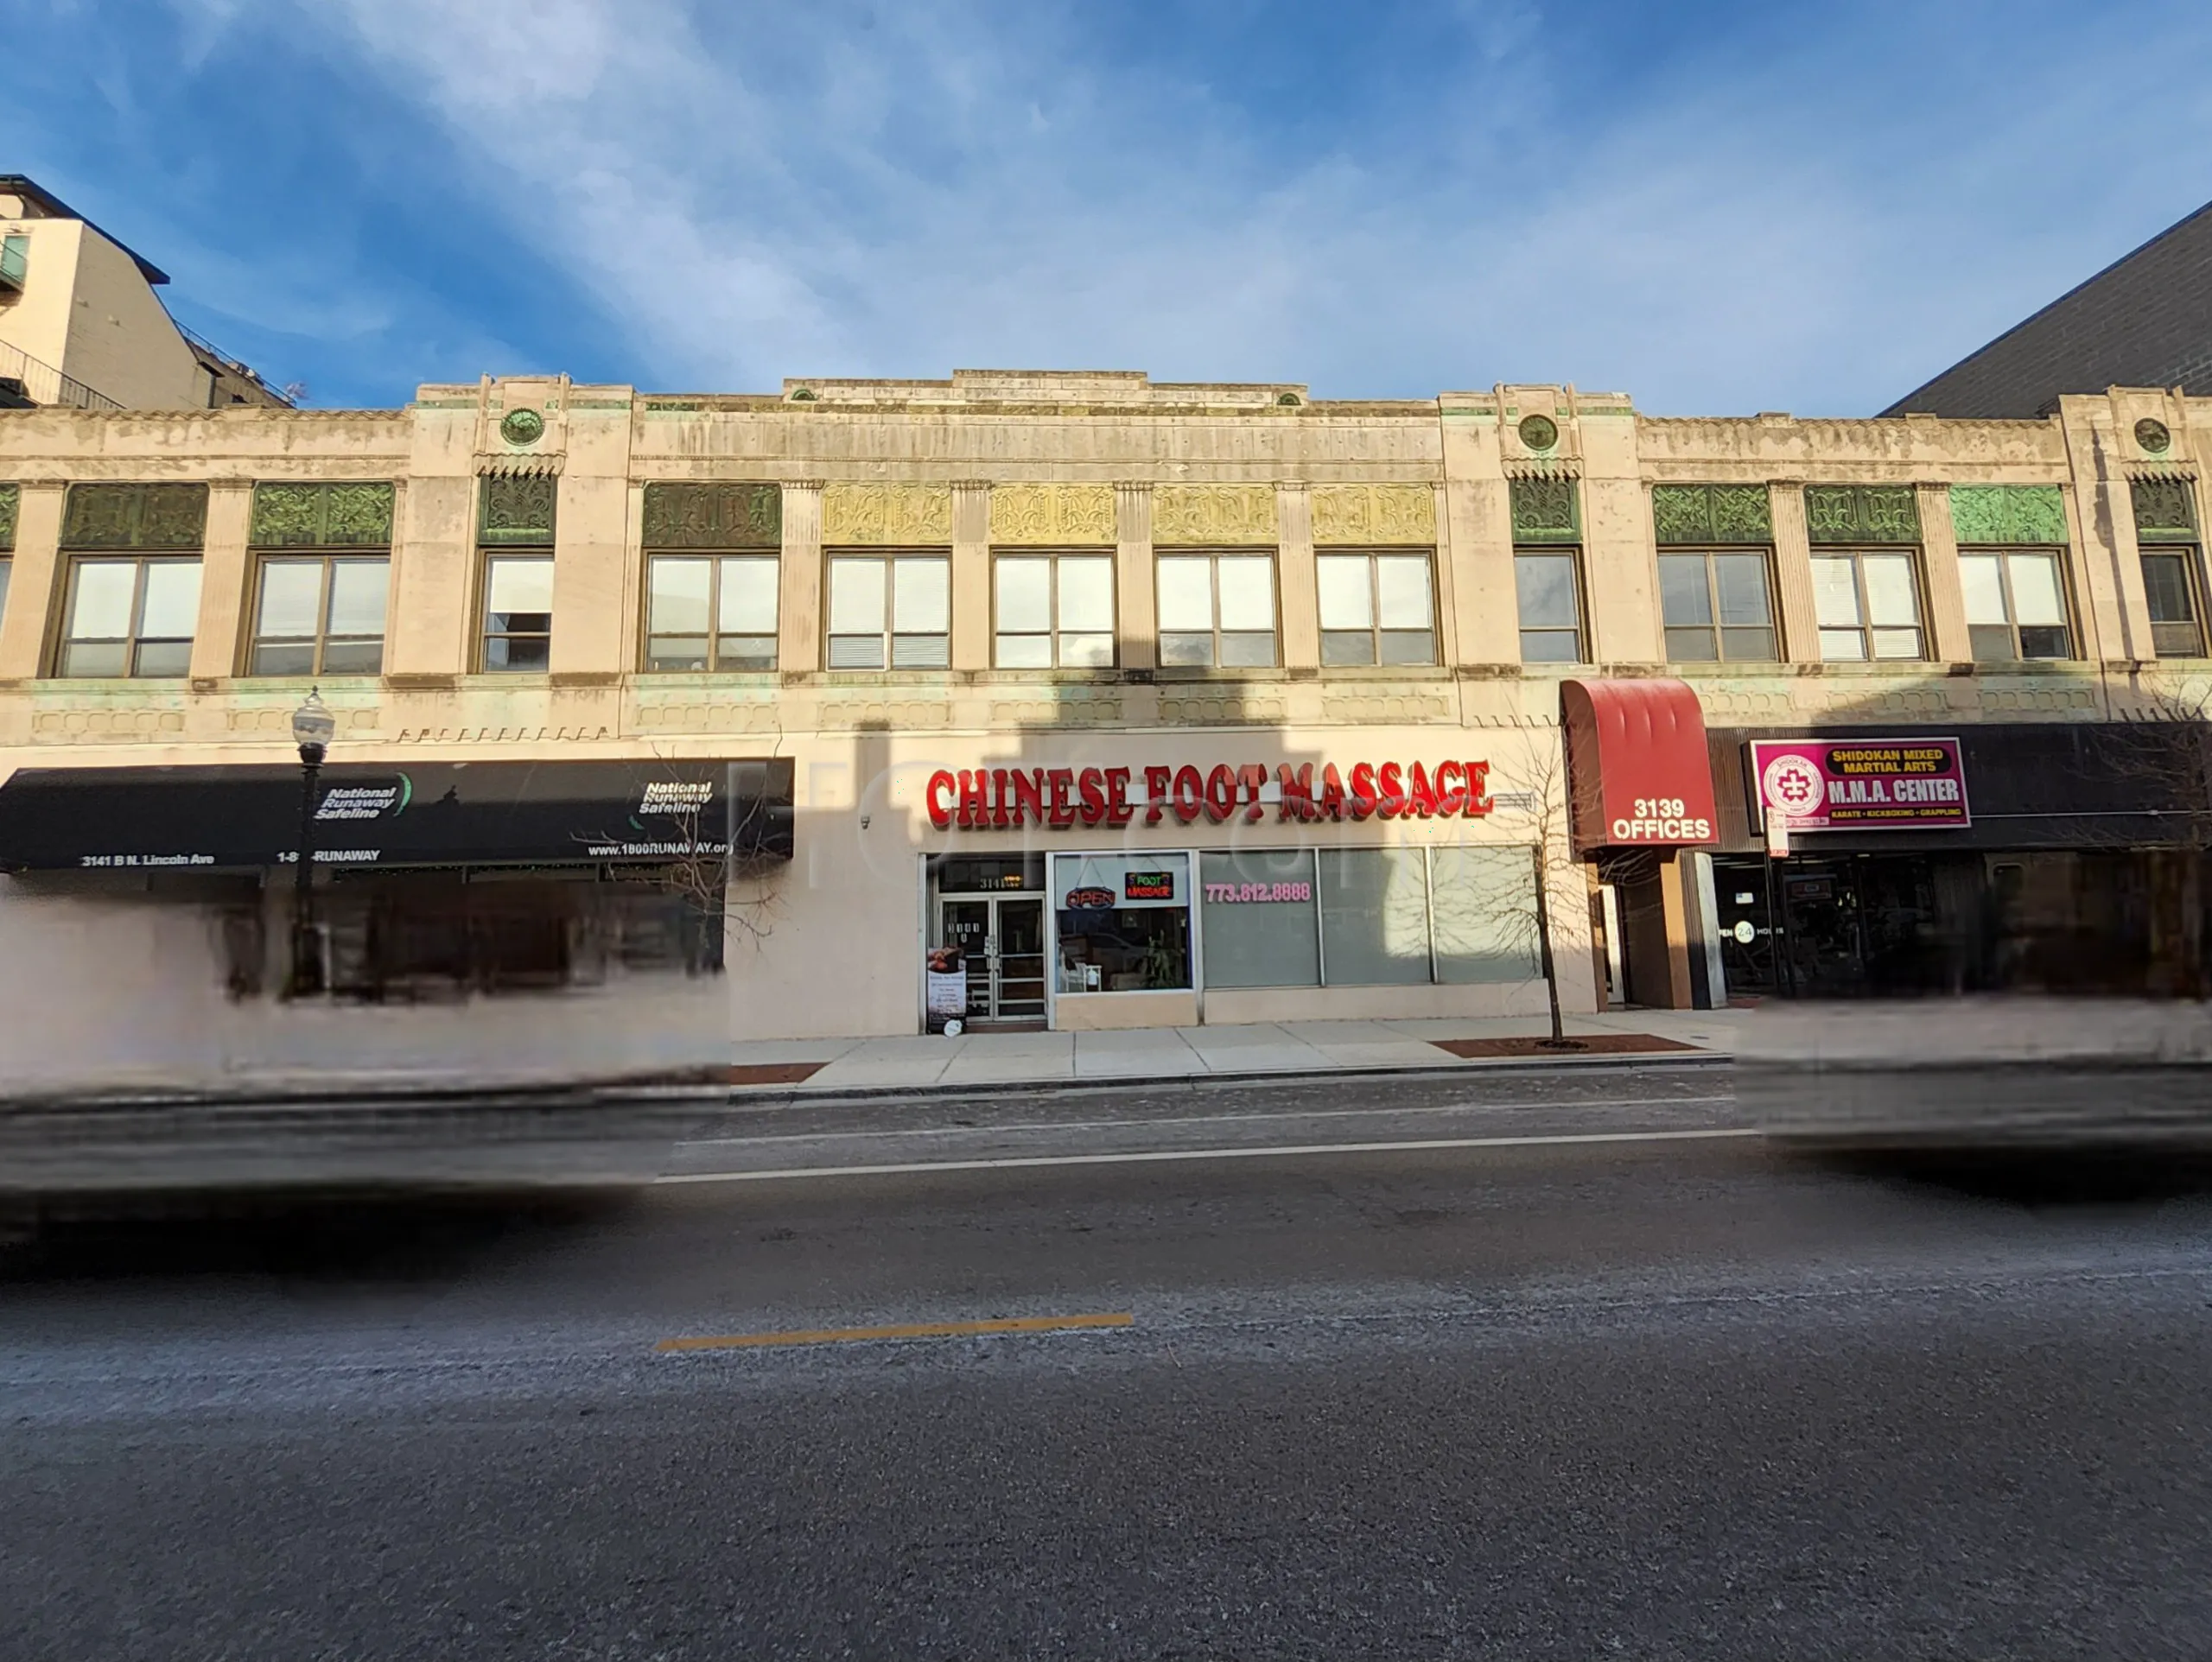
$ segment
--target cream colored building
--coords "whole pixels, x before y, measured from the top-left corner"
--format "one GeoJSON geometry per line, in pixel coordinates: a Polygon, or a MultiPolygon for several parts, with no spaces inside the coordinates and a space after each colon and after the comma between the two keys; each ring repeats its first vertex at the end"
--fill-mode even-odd
{"type": "MultiPolygon", "coordinates": [[[[330,764],[385,777],[461,764],[627,761],[640,771],[769,758],[791,763],[791,858],[745,871],[734,887],[722,995],[735,1037],[913,1033],[929,1022],[931,953],[963,949],[955,1005],[970,1022],[1062,1027],[1541,1012],[1533,917],[1542,869],[1561,1000],[1692,1004],[1756,970],[1758,821],[1728,758],[1746,734],[1965,733],[1989,770],[2012,736],[2166,713],[2207,676],[2199,445],[2212,433],[2202,403],[2149,389],[2067,399],[2047,421],[1653,419],[1618,395],[1510,385],[1406,401],[1315,401],[1301,385],[1155,384],[1141,373],[957,371],[948,382],[789,381],[779,394],[668,396],[545,377],[425,386],[404,410],[0,411],[0,771],[292,766],[289,717],[313,686],[337,718],[330,764]],[[1570,840],[1560,716],[1563,681],[1685,682],[1711,729],[1718,822],[1655,847],[1587,847],[1570,840]],[[1390,763],[1387,811],[1305,818],[1296,789],[1390,763]]],[[[84,824],[78,876],[0,878],[0,898],[113,907],[155,877],[107,864],[114,822],[84,824]]],[[[1965,831],[1906,833],[1890,847],[2033,847],[2031,813],[1997,806],[1965,831]]],[[[59,1024],[99,973],[54,962],[8,964],[59,1024]]],[[[258,877],[278,907],[292,873],[274,861],[258,877]]],[[[0,861],[31,862],[11,845],[0,783],[0,861]]]]}
{"type": "Polygon", "coordinates": [[[281,406],[289,403],[251,371],[177,326],[155,290],[169,277],[25,176],[0,174],[0,407],[56,405],[91,409],[185,409],[281,406]]]}

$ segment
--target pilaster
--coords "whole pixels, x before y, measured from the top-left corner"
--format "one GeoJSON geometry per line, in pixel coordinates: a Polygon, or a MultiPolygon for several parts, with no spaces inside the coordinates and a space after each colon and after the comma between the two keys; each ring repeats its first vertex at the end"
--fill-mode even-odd
{"type": "Polygon", "coordinates": [[[1801,479],[1771,481],[1769,487],[1777,586],[1782,629],[1782,654],[1789,662],[1817,663],[1821,660],[1810,561],[1811,554],[1801,479]]]}
{"type": "Polygon", "coordinates": [[[1278,550],[1277,564],[1278,611],[1281,631],[1281,662],[1285,668],[1318,670],[1320,663],[1318,616],[1318,585],[1313,532],[1310,490],[1305,484],[1284,484],[1277,486],[1278,550]]]}
{"type": "Polygon", "coordinates": [[[1117,651],[1122,668],[1149,670],[1156,666],[1156,631],[1151,511],[1151,485],[1141,483],[1116,483],[1117,651]]]}
{"type": "Polygon", "coordinates": [[[211,481],[203,542],[200,604],[188,669],[194,681],[215,681],[235,676],[240,665],[244,629],[249,619],[254,575],[249,548],[252,497],[251,483],[239,480],[211,481]]]}
{"type": "Polygon", "coordinates": [[[1948,486],[1923,483],[1916,487],[1929,618],[1929,657],[1942,663],[1972,663],[1974,653],[1965,612],[1958,549],[1948,486]]]}
{"type": "Polygon", "coordinates": [[[782,494],[779,667],[786,675],[813,673],[820,669],[822,658],[822,592],[823,580],[822,548],[822,481],[785,482],[782,494]]]}
{"type": "Polygon", "coordinates": [[[20,490],[15,542],[4,614],[0,614],[0,682],[33,679],[41,674],[49,626],[60,604],[62,574],[58,550],[66,486],[57,484],[24,484],[20,490]]]}
{"type": "Polygon", "coordinates": [[[957,670],[976,671],[992,667],[992,602],[989,514],[991,487],[988,481],[957,481],[952,486],[950,586],[950,665],[957,670]]]}

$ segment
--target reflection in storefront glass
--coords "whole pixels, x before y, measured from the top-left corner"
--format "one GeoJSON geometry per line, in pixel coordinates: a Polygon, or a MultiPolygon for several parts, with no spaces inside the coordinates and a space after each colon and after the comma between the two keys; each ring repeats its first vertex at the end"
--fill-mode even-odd
{"type": "Polygon", "coordinates": [[[1060,993],[1187,990],[1192,986],[1189,917],[1190,888],[1187,857],[1180,853],[1065,855],[1053,860],[1052,895],[1057,914],[1060,993]]]}

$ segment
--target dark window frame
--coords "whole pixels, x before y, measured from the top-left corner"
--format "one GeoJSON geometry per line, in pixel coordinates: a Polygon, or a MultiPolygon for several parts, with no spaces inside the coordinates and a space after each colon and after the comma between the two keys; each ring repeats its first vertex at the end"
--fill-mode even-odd
{"type": "Polygon", "coordinates": [[[550,673],[554,613],[550,606],[545,612],[494,613],[492,610],[495,568],[504,564],[542,564],[554,576],[555,558],[550,549],[524,548],[492,548],[480,551],[480,599],[477,612],[476,667],[479,673],[505,676],[550,673]],[[544,644],[544,664],[494,663],[492,646],[495,641],[510,643],[537,640],[544,644]],[[542,617],[545,621],[543,629],[493,628],[493,619],[499,615],[512,618],[542,617]]]}
{"type": "Polygon", "coordinates": [[[1969,545],[1958,549],[1963,584],[1965,561],[1971,559],[1995,559],[2006,618],[2002,625],[1967,621],[1971,650],[1974,662],[1993,663],[2069,662],[2079,659],[2079,641],[2065,549],[2049,545],[1969,545]],[[2062,620],[2057,625],[2022,625],[2018,619],[2018,606],[2013,598],[2012,564],[2013,556],[2044,557],[2054,562],[2062,620]],[[2027,653],[2022,631],[2054,628],[2063,633],[2063,651],[2027,653]],[[2000,629],[2008,636],[2009,651],[2002,657],[1985,652],[1981,631],[2000,629]]]}
{"type": "Polygon", "coordinates": [[[1160,669],[1166,671],[1261,670],[1280,668],[1282,662],[1281,580],[1278,548],[1256,546],[1240,548],[1155,548],[1154,559],[1155,660],[1160,669]],[[1211,625],[1207,631],[1163,628],[1159,618],[1160,567],[1166,560],[1205,561],[1207,567],[1211,625]],[[1258,559],[1268,564],[1271,624],[1267,631],[1223,628],[1219,563],[1225,559],[1258,559]],[[1225,637],[1255,637],[1265,633],[1268,654],[1265,663],[1224,663],[1223,643],[1225,637]],[[1204,636],[1208,643],[1208,658],[1205,663],[1168,663],[1165,643],[1170,636],[1193,640],[1204,636]]]}
{"type": "Polygon", "coordinates": [[[1322,547],[1316,549],[1316,618],[1322,668],[1433,668],[1441,663],[1440,605],[1437,580],[1437,563],[1434,549],[1411,547],[1322,547]],[[1367,567],[1370,624],[1363,629],[1332,629],[1321,615],[1322,605],[1319,586],[1319,561],[1330,559],[1360,559],[1367,567]],[[1390,629],[1382,624],[1379,561],[1385,559],[1418,559],[1424,563],[1429,621],[1424,630],[1390,629]],[[1426,635],[1427,642],[1427,656],[1416,658],[1382,657],[1382,638],[1387,634],[1395,636],[1426,635]],[[1368,657],[1357,661],[1331,660],[1330,636],[1341,638],[1365,635],[1368,641],[1368,657]]]}
{"type": "Polygon", "coordinates": [[[1931,646],[1926,561],[1918,545],[1899,544],[1859,547],[1823,544],[1813,549],[1811,558],[1815,564],[1824,559],[1848,560],[1852,565],[1859,622],[1852,626],[1826,624],[1818,617],[1818,586],[1815,592],[1815,646],[1821,663],[1905,663],[1929,662],[1931,646]],[[1903,625],[1873,624],[1868,602],[1865,561],[1869,557],[1904,557],[1909,563],[1914,599],[1916,651],[1910,657],[1873,652],[1874,638],[1877,631],[1896,631],[1903,625]],[[1844,633],[1848,628],[1857,634],[1865,650],[1857,657],[1830,657],[1824,638],[1830,633],[1844,633]]]}
{"type": "Polygon", "coordinates": [[[990,586],[992,663],[994,669],[1039,671],[1042,669],[1110,670],[1119,664],[1119,575],[1115,552],[1106,549],[1005,547],[992,549],[990,586]],[[1045,631],[1001,629],[1000,622],[1000,574],[1004,561],[1041,560],[1048,564],[1047,607],[1050,627],[1045,631]],[[1063,629],[1060,611],[1061,567],[1068,560],[1099,561],[1106,564],[1109,584],[1109,618],[1106,631],[1063,629]],[[1007,639],[1045,640],[1050,644],[1050,665],[1008,665],[1001,660],[1001,642],[1007,639]],[[1066,663],[1063,639],[1094,637],[1103,632],[1107,637],[1108,654],[1105,663],[1066,663]]]}
{"type": "Polygon", "coordinates": [[[1587,602],[1581,549],[1579,545],[1515,546],[1516,625],[1521,661],[1523,664],[1586,664],[1591,663],[1587,602]],[[1571,575],[1570,593],[1575,607],[1572,628],[1543,623],[1531,625],[1527,620],[1521,580],[1524,561],[1565,560],[1571,575]],[[1530,636],[1548,638],[1571,637],[1573,657],[1529,656],[1530,636]]]}
{"type": "Polygon", "coordinates": [[[639,621],[641,635],[639,664],[642,674],[772,674],[779,669],[782,593],[780,555],[770,549],[653,549],[645,555],[645,587],[639,621]],[[654,642],[695,639],[698,637],[653,631],[653,567],[660,561],[698,561],[709,567],[703,663],[664,663],[656,661],[654,642]],[[766,565],[773,570],[776,591],[769,631],[724,631],[721,627],[721,600],[726,565],[741,561],[766,565]],[[724,641],[765,641],[768,642],[765,663],[757,653],[744,661],[724,662],[724,641]]]}
{"type": "Polygon", "coordinates": [[[824,551],[823,574],[823,663],[825,670],[839,673],[943,672],[951,668],[953,581],[950,551],[924,549],[838,549],[824,551]],[[836,663],[836,642],[871,639],[868,632],[835,629],[835,570],[839,562],[873,562],[884,566],[882,626],[873,637],[880,644],[876,663],[864,665],[836,663]],[[898,626],[897,565],[902,561],[934,563],[944,569],[946,612],[945,628],[939,631],[901,631],[898,626]],[[900,642],[942,641],[942,655],[933,662],[912,662],[900,663],[900,642]]]}
{"type": "Polygon", "coordinates": [[[2161,659],[2202,658],[2206,654],[2203,628],[2205,589],[2199,546],[2190,543],[2164,541],[2140,544],[2139,551],[2143,575],[2146,611],[2150,611],[2152,656],[2161,659]],[[2154,588],[2148,578],[2152,561],[2171,561],[2181,576],[2180,593],[2190,615],[2184,618],[2160,619],[2153,608],[2154,588]]]}
{"type": "Polygon", "coordinates": [[[1658,549],[1659,598],[1662,629],[1667,661],[1683,663],[1780,663],[1783,659],[1783,644],[1777,623],[1778,609],[1775,563],[1770,548],[1745,545],[1669,546],[1658,549]],[[1727,625],[1721,620],[1718,578],[1713,561],[1724,558],[1754,560],[1760,563],[1766,621],[1764,625],[1727,625]],[[1700,561],[1704,573],[1708,619],[1701,623],[1677,623],[1667,618],[1666,561],[1694,559],[1700,561]],[[1676,635],[1700,631],[1711,637],[1712,652],[1702,657],[1684,657],[1676,652],[1676,635]],[[1755,653],[1729,650],[1728,636],[1762,633],[1765,636],[1765,650],[1755,653]]]}
{"type": "Polygon", "coordinates": [[[73,553],[67,557],[60,618],[54,655],[54,678],[62,679],[135,680],[182,679],[189,675],[189,662],[197,635],[197,605],[192,633],[183,636],[148,636],[143,632],[148,574],[153,566],[192,565],[204,583],[204,555],[199,551],[184,550],[162,552],[102,549],[73,553]],[[129,632],[123,636],[77,636],[73,633],[82,571],[94,565],[130,565],[134,571],[129,632]],[[121,646],[125,668],[113,674],[78,671],[71,666],[73,647],[121,646]],[[147,671],[139,667],[144,650],[150,645],[184,648],[184,667],[173,671],[147,671]]]}
{"type": "Polygon", "coordinates": [[[276,678],[289,676],[381,675],[391,615],[391,555],[385,549],[269,549],[255,552],[252,600],[242,676],[248,678],[276,678]],[[276,562],[302,564],[315,561],[321,565],[316,612],[316,632],[312,638],[264,635],[261,625],[269,568],[276,562]],[[382,565],[386,588],[385,629],[375,635],[332,635],[329,626],[336,564],[382,565]],[[306,670],[261,669],[256,663],[264,647],[296,647],[304,643],[312,647],[311,668],[306,670]],[[326,661],[332,644],[359,648],[372,641],[378,648],[375,668],[327,668],[326,661]]]}

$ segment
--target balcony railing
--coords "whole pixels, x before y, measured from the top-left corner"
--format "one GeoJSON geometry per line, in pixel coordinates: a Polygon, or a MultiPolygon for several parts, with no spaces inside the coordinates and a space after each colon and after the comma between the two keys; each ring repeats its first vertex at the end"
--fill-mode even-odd
{"type": "Polygon", "coordinates": [[[47,364],[4,342],[0,342],[0,383],[12,383],[33,405],[66,407],[96,411],[122,410],[125,406],[47,364]]]}

